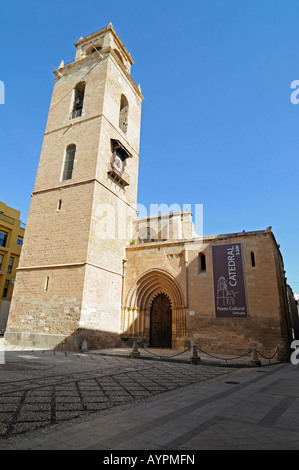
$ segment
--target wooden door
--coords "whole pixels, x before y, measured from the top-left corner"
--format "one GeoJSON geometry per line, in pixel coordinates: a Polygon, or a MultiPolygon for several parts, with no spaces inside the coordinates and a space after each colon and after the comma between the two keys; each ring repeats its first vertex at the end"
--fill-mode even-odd
{"type": "Polygon", "coordinates": [[[155,299],[152,305],[151,312],[151,336],[150,341],[151,347],[162,348],[171,348],[172,344],[172,316],[171,303],[168,297],[164,294],[159,294],[155,299]]]}

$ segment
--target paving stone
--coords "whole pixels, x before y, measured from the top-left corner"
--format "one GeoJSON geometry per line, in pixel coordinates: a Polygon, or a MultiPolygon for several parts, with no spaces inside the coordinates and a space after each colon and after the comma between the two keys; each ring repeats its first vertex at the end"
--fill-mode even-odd
{"type": "Polygon", "coordinates": [[[15,348],[11,348],[6,354],[6,364],[13,363],[26,368],[26,374],[14,372],[13,379],[10,371],[1,371],[3,381],[0,385],[0,398],[2,422],[5,426],[0,427],[0,440],[4,445],[6,440],[23,436],[38,429],[46,429],[56,424],[62,424],[81,417],[85,419],[88,414],[92,414],[126,404],[135,404],[139,402],[166,392],[170,389],[177,389],[195,383],[199,383],[218,376],[226,375],[230,372],[221,368],[212,368],[208,370],[203,367],[195,368],[189,364],[132,362],[129,358],[115,357],[108,357],[70,353],[66,354],[48,351],[30,350],[23,349],[22,354],[15,348]]]}
{"type": "Polygon", "coordinates": [[[3,380],[0,385],[0,449],[7,449],[64,449],[149,450],[253,449],[299,449],[299,399],[297,385],[298,368],[288,364],[263,368],[263,374],[251,369],[235,370],[221,367],[194,366],[182,363],[138,361],[122,358],[82,355],[68,353],[68,357],[50,352],[24,350],[21,358],[18,351],[11,351],[6,356],[7,360],[25,366],[33,361],[39,364],[38,368],[21,372],[1,372],[3,380]],[[237,382],[232,385],[225,382],[237,382]]]}

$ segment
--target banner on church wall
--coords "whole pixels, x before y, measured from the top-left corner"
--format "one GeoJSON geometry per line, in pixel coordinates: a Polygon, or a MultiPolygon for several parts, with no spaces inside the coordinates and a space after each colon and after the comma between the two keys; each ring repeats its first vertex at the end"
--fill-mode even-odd
{"type": "Polygon", "coordinates": [[[245,279],[243,263],[242,246],[240,243],[223,245],[216,245],[212,246],[213,267],[214,285],[215,308],[216,318],[248,318],[248,312],[245,279]]]}

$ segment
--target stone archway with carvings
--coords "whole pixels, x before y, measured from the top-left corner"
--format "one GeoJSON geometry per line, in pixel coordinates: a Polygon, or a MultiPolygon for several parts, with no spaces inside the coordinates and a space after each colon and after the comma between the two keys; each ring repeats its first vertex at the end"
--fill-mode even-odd
{"type": "Polygon", "coordinates": [[[149,342],[151,329],[150,320],[151,307],[155,298],[160,294],[164,294],[170,299],[172,308],[172,348],[182,348],[184,345],[184,340],[186,336],[186,312],[187,310],[182,290],[174,277],[166,271],[159,269],[153,269],[141,275],[134,283],[129,290],[122,311],[122,334],[132,338],[138,338],[149,342]]]}

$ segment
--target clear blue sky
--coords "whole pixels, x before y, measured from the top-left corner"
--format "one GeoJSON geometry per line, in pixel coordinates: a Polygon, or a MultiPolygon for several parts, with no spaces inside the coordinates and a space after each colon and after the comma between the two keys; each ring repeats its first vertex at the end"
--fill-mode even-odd
{"type": "Polygon", "coordinates": [[[26,221],[38,163],[54,79],[51,66],[57,67],[62,59],[66,62],[73,60],[75,52],[73,42],[111,23],[134,59],[132,76],[136,83],[140,83],[145,99],[143,106],[140,156],[139,202],[143,204],[204,204],[204,235],[264,229],[271,225],[284,257],[288,280],[294,291],[299,291],[298,214],[298,168],[299,106],[291,103],[291,82],[299,79],[299,0],[160,0],[60,1],[17,0],[1,6],[0,20],[1,50],[0,78],[6,85],[6,104],[0,106],[1,174],[6,175],[1,180],[0,200],[22,211],[22,221],[26,221]]]}

